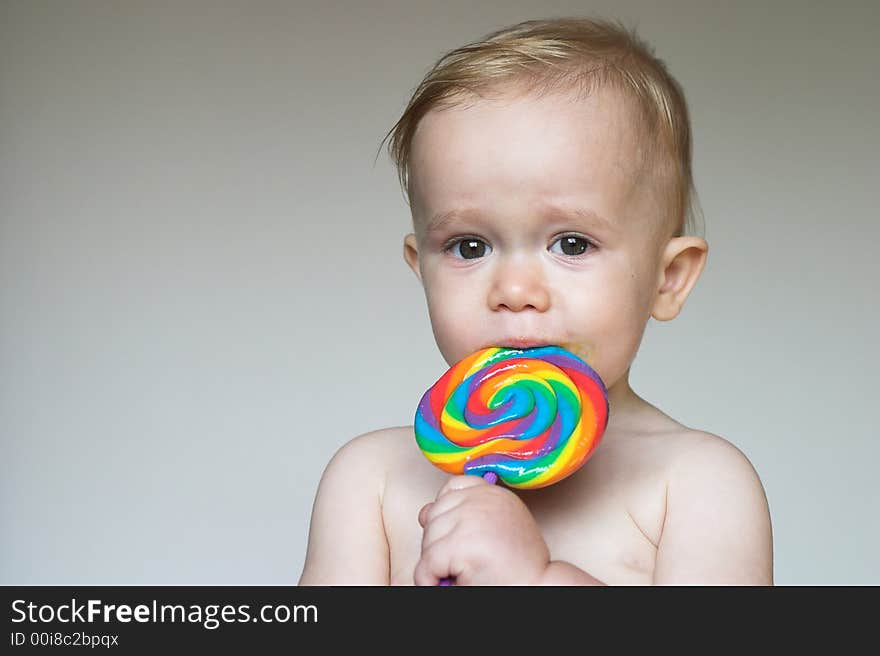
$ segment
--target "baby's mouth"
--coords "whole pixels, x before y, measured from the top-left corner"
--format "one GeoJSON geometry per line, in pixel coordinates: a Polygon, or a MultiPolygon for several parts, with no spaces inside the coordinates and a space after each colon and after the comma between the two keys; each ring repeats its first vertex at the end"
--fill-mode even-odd
{"type": "Polygon", "coordinates": [[[522,349],[533,348],[551,345],[554,343],[548,340],[522,337],[516,337],[499,340],[495,345],[505,348],[522,349]]]}
{"type": "Polygon", "coordinates": [[[515,337],[500,340],[492,345],[504,348],[524,349],[541,347],[546,346],[557,346],[569,351],[586,362],[593,353],[594,349],[586,344],[568,341],[558,341],[543,339],[524,337],[515,337]]]}

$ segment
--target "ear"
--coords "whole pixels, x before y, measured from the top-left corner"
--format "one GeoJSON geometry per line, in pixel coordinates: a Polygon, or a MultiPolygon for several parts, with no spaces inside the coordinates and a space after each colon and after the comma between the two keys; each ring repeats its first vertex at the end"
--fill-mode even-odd
{"type": "Polygon", "coordinates": [[[687,236],[671,238],[662,256],[657,292],[651,316],[660,321],[668,321],[674,319],[680,312],[686,300],[702,272],[708,255],[708,243],[700,237],[687,236]]]}
{"type": "Polygon", "coordinates": [[[421,275],[418,258],[418,247],[415,234],[411,233],[405,236],[404,241],[403,255],[405,260],[420,282],[421,280],[421,275]]]}

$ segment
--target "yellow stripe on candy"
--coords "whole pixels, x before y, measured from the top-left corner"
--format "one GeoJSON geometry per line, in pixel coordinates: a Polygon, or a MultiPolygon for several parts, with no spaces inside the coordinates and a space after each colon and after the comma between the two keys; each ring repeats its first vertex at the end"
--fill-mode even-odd
{"type": "Polygon", "coordinates": [[[468,378],[483,369],[492,358],[500,352],[501,348],[489,348],[479,352],[459,363],[458,368],[465,369],[465,373],[462,375],[462,379],[468,378]]]}

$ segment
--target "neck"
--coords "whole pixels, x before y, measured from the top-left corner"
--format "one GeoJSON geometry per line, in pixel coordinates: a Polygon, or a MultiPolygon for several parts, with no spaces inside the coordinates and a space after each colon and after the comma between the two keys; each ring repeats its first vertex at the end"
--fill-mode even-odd
{"type": "Polygon", "coordinates": [[[627,418],[631,416],[632,412],[645,404],[645,401],[634,392],[631,388],[628,381],[629,373],[628,369],[607,391],[609,406],[608,430],[620,428],[621,423],[626,423],[627,418]]]}

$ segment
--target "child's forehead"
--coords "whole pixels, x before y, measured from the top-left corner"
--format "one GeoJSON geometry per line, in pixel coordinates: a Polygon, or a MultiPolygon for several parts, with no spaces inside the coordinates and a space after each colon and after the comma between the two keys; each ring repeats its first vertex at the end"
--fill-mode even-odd
{"type": "Polygon", "coordinates": [[[427,131],[447,131],[463,124],[493,124],[503,128],[508,123],[496,123],[502,118],[520,125],[529,119],[537,129],[558,124],[565,127],[587,129],[594,125],[626,135],[638,134],[644,126],[639,104],[630,93],[608,86],[594,88],[589,92],[573,89],[562,89],[545,92],[537,92],[515,87],[490,90],[477,95],[470,93],[450,98],[431,109],[421,119],[414,135],[415,140],[427,131]]]}
{"type": "MultiPolygon", "coordinates": [[[[632,122],[621,109],[620,99],[606,92],[583,98],[573,98],[571,94],[557,94],[540,97],[508,94],[487,99],[470,99],[461,105],[433,111],[424,117],[414,138],[411,178],[413,196],[425,214],[433,215],[485,201],[496,205],[502,201],[539,203],[558,198],[578,197],[601,206],[591,208],[599,214],[615,214],[620,203],[630,196],[641,178],[643,154],[632,122]]],[[[574,205],[590,206],[588,201],[574,205]]]]}
{"type": "Polygon", "coordinates": [[[585,168],[610,166],[634,173],[641,169],[644,142],[640,123],[624,94],[600,91],[584,98],[568,93],[556,93],[538,97],[520,94],[467,100],[460,104],[434,109],[421,119],[413,138],[413,169],[427,168],[429,173],[448,175],[448,169],[478,162],[488,166],[503,165],[519,160],[518,164],[526,164],[530,161],[541,165],[549,177],[558,177],[562,170],[574,166],[585,168]],[[441,167],[440,171],[431,171],[431,165],[441,167]]]}

